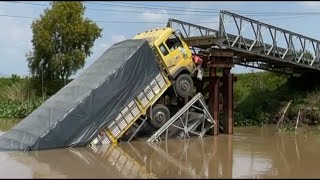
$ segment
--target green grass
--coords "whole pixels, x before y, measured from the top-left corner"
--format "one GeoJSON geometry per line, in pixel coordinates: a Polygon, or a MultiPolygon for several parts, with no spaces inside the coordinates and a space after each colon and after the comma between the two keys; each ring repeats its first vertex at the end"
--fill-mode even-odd
{"type": "MultiPolygon", "coordinates": [[[[286,106],[291,99],[292,103],[285,116],[294,121],[297,117],[298,111],[302,109],[313,109],[312,111],[308,111],[308,117],[315,122],[320,122],[320,97],[319,82],[313,80],[307,75],[299,77],[290,77],[289,75],[267,72],[262,72],[258,73],[252,73],[235,75],[238,77],[238,81],[234,85],[235,126],[261,125],[267,123],[275,121],[273,118],[282,108],[286,106]]],[[[287,124],[284,129],[292,130],[287,124]]]]}
{"type": "Polygon", "coordinates": [[[13,118],[15,119],[4,118],[0,118],[0,131],[2,132],[6,131],[10,129],[14,126],[19,122],[20,122],[21,119],[13,118]]]}

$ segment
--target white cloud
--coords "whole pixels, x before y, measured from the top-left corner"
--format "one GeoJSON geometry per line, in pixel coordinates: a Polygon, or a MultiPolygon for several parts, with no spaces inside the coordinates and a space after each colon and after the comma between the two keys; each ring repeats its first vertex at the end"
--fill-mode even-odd
{"type": "Polygon", "coordinates": [[[207,9],[212,9],[212,12],[219,11],[221,9],[221,10],[229,6],[235,8],[234,6],[237,5],[245,3],[246,2],[236,1],[229,1],[231,2],[223,1],[211,1],[213,2],[207,1],[193,1],[189,3],[189,8],[200,9],[198,8],[207,9]],[[209,7],[215,7],[213,8],[207,8],[209,7]],[[221,8],[222,6],[224,8],[221,8]]]}
{"type": "MultiPolygon", "coordinates": [[[[111,39],[108,44],[108,42],[102,42],[98,45],[99,47],[97,48],[102,48],[104,50],[108,49],[110,46],[116,43],[124,40],[127,39],[124,35],[120,34],[115,34],[117,35],[113,35],[112,34],[111,39]]],[[[98,49],[94,49],[97,50],[98,52],[98,49]]]]}
{"type": "Polygon", "coordinates": [[[161,10],[159,11],[154,12],[150,11],[146,11],[144,12],[140,15],[140,19],[143,21],[152,22],[165,22],[167,21],[169,16],[168,15],[167,11],[165,10],[161,10]]]}
{"type": "Polygon", "coordinates": [[[80,69],[72,78],[76,77],[81,74],[84,70],[97,60],[103,53],[104,52],[111,46],[116,43],[124,40],[127,39],[124,35],[120,34],[113,34],[108,40],[102,39],[98,39],[95,43],[92,50],[93,54],[89,57],[87,58],[86,63],[83,69],[80,69]]]}
{"type": "Polygon", "coordinates": [[[304,2],[299,2],[300,4],[308,8],[319,8],[320,6],[320,2],[318,1],[302,1],[304,2]]]}
{"type": "Polygon", "coordinates": [[[213,4],[213,2],[199,1],[191,1],[189,4],[189,8],[193,8],[197,9],[202,8],[206,8],[213,4]]]}
{"type": "Polygon", "coordinates": [[[199,23],[200,26],[203,26],[211,29],[218,30],[219,24],[219,18],[218,16],[214,16],[216,17],[208,18],[203,21],[205,23],[199,23]]]}
{"type": "Polygon", "coordinates": [[[110,44],[108,43],[102,43],[98,46],[101,48],[106,49],[110,47],[110,44]]]}
{"type": "Polygon", "coordinates": [[[111,41],[113,44],[124,40],[127,38],[125,36],[120,34],[115,34],[117,35],[112,35],[111,40],[111,41]]]}
{"type": "Polygon", "coordinates": [[[7,51],[6,51],[8,55],[16,55],[14,54],[18,53],[16,49],[8,48],[7,47],[7,51]]]}
{"type": "MultiPolygon", "coordinates": [[[[28,74],[28,68],[26,60],[25,55],[32,47],[31,41],[32,37],[32,32],[30,26],[32,22],[32,19],[21,18],[13,17],[6,17],[2,16],[0,19],[1,23],[0,24],[1,33],[0,34],[0,52],[3,56],[3,60],[0,61],[1,72],[7,74],[13,74],[11,73],[20,74],[28,74]]],[[[6,14],[10,15],[21,16],[36,17],[37,12],[43,11],[40,7],[25,6],[21,6],[14,4],[5,3],[1,3],[0,10],[0,14],[6,14]]]]}

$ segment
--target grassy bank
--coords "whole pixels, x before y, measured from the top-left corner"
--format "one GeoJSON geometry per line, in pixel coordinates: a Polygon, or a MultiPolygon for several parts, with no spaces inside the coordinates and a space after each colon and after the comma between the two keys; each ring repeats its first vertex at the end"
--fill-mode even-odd
{"type": "Polygon", "coordinates": [[[255,73],[241,74],[237,75],[238,80],[235,84],[234,90],[235,102],[234,101],[235,109],[235,126],[260,125],[267,123],[276,123],[282,114],[284,108],[290,100],[292,102],[285,115],[284,123],[294,125],[300,109],[301,121],[307,124],[318,124],[320,121],[320,96],[319,86],[317,80],[312,79],[313,76],[306,75],[297,77],[275,73],[267,72],[261,72],[259,73],[255,73]]]}
{"type": "Polygon", "coordinates": [[[13,74],[10,78],[0,78],[0,113],[1,123],[3,123],[5,128],[8,126],[4,124],[10,124],[11,121],[16,123],[18,120],[16,119],[21,119],[27,116],[34,110],[43,103],[43,98],[36,96],[35,90],[32,90],[30,80],[27,78],[22,78],[13,74]],[[12,118],[14,120],[8,120],[12,118]]]}
{"type": "Polygon", "coordinates": [[[2,132],[6,131],[10,129],[20,121],[22,119],[16,118],[0,118],[0,131],[2,132]]]}

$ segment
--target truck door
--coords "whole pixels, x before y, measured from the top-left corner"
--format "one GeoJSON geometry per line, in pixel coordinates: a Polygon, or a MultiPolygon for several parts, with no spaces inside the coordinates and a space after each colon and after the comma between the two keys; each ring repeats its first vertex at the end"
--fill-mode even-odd
{"type": "Polygon", "coordinates": [[[184,60],[188,58],[186,50],[184,49],[182,43],[175,33],[173,33],[165,42],[165,44],[167,47],[169,51],[169,55],[170,57],[166,60],[165,64],[166,62],[169,71],[171,75],[182,65],[179,64],[183,63],[184,60]]]}

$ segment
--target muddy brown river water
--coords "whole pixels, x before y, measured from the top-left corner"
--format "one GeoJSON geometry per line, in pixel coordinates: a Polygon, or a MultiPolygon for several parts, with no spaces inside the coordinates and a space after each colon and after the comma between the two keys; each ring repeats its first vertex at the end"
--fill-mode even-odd
{"type": "MultiPolygon", "coordinates": [[[[275,127],[272,126],[260,127],[236,128],[234,135],[224,135],[204,137],[203,139],[196,139],[182,140],[174,139],[156,144],[148,144],[139,139],[130,143],[122,143],[117,146],[102,147],[94,149],[89,147],[81,148],[72,148],[26,152],[0,152],[0,178],[320,178],[320,134],[312,133],[305,134],[302,132],[297,133],[289,132],[274,133],[275,127]]],[[[308,131],[320,131],[315,128],[308,128],[308,131]]]]}

